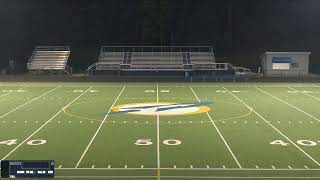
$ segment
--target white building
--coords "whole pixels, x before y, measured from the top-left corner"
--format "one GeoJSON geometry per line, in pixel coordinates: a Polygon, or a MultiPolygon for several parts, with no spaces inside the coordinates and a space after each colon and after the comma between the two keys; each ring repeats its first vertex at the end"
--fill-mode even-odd
{"type": "Polygon", "coordinates": [[[311,53],[309,52],[265,52],[265,53],[261,55],[262,73],[266,76],[307,76],[309,73],[309,57],[311,53]]]}

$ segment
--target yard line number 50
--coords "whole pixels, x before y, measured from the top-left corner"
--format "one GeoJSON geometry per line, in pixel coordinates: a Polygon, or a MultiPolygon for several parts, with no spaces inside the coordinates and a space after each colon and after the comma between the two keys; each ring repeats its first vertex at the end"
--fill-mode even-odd
{"type": "MultiPolygon", "coordinates": [[[[153,144],[152,140],[150,139],[139,139],[133,144],[140,146],[148,146],[153,144]]],[[[164,145],[173,146],[180,145],[182,142],[180,140],[172,139],[166,139],[168,140],[164,140],[163,143],[164,145]]]]}

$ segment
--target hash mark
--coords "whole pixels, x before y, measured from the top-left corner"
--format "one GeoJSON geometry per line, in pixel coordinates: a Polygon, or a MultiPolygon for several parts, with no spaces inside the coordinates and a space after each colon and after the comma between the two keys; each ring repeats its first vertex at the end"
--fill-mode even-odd
{"type": "Polygon", "coordinates": [[[176,165],[174,165],[174,168],[176,168],[176,165]]]}
{"type": "Polygon", "coordinates": [[[126,168],[127,168],[127,165],[123,166],[126,168]]]}
{"type": "Polygon", "coordinates": [[[62,168],[62,165],[61,165],[57,168],[62,168]]]}
{"type": "Polygon", "coordinates": [[[304,166],[305,169],[309,169],[309,167],[308,166],[304,166]]]}
{"type": "Polygon", "coordinates": [[[141,165],[141,168],[144,168],[144,165],[141,165]]]}
{"type": "Polygon", "coordinates": [[[259,166],[257,165],[255,165],[256,169],[259,169],[259,166]]]}
{"type": "Polygon", "coordinates": [[[273,168],[271,169],[276,169],[274,165],[270,166],[273,168]]]}
{"type": "Polygon", "coordinates": [[[193,168],[193,165],[190,165],[190,168],[193,168]]]}
{"type": "Polygon", "coordinates": [[[292,167],[290,166],[287,167],[290,169],[292,169],[292,167]]]}
{"type": "Polygon", "coordinates": [[[210,168],[210,166],[208,165],[206,165],[206,168],[210,168]]]}
{"type": "Polygon", "coordinates": [[[91,168],[95,168],[95,164],[94,166],[93,164],[91,168]]]}
{"type": "Polygon", "coordinates": [[[223,168],[226,169],[226,166],[224,165],[223,164],[223,168]]]}
{"type": "Polygon", "coordinates": [[[110,163],[108,166],[109,170],[111,167],[110,163]]]}

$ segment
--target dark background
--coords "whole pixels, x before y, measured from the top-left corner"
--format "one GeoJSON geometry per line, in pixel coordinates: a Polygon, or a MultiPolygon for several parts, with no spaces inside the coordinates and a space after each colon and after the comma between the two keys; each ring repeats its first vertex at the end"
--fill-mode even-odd
{"type": "Polygon", "coordinates": [[[320,0],[314,0],[173,0],[46,0],[0,0],[0,65],[5,66],[11,58],[20,63],[26,63],[35,45],[72,45],[71,65],[76,69],[83,69],[97,60],[100,45],[213,45],[219,62],[227,62],[248,67],[253,67],[260,64],[259,55],[265,51],[311,51],[311,71],[320,71],[320,20],[320,0]]]}

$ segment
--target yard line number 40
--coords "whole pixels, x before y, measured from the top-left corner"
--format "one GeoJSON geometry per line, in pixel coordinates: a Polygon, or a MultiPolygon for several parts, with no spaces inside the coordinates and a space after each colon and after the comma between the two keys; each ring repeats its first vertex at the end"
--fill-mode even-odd
{"type": "MultiPolygon", "coordinates": [[[[312,147],[315,146],[320,145],[320,141],[315,142],[317,141],[305,140],[299,140],[298,139],[297,144],[304,146],[312,147]]],[[[276,140],[269,143],[272,145],[287,146],[288,146],[291,144],[282,140],[276,140]]]]}
{"type": "MultiPolygon", "coordinates": [[[[45,140],[40,139],[36,139],[34,140],[30,140],[27,142],[25,143],[28,145],[34,146],[46,144],[48,142],[45,140]]],[[[9,146],[17,144],[18,139],[9,139],[11,140],[1,141],[0,140],[0,145],[7,145],[9,146]]]]}

